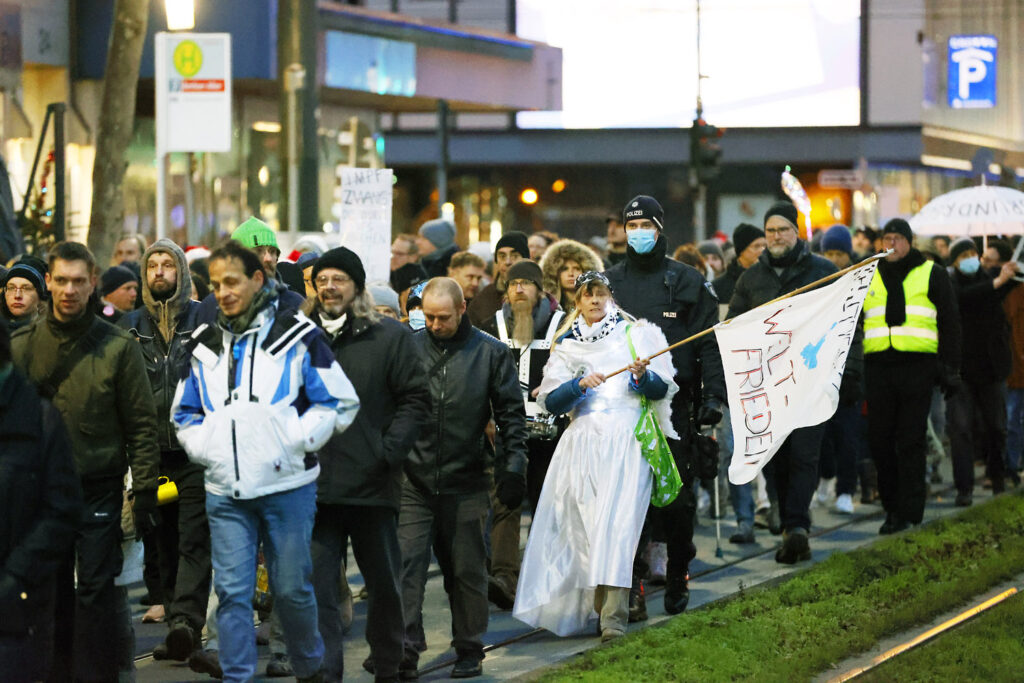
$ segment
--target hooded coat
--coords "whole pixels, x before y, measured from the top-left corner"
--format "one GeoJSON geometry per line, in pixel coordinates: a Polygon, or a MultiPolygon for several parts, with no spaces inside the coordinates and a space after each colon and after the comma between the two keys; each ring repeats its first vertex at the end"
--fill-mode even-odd
{"type": "Polygon", "coordinates": [[[155,298],[146,278],[142,279],[142,297],[144,306],[124,315],[118,322],[118,326],[132,334],[140,344],[156,407],[158,420],[157,431],[162,458],[177,456],[183,463],[186,457],[179,444],[170,417],[170,411],[178,379],[186,373],[189,362],[187,342],[198,325],[197,319],[200,303],[191,300],[192,287],[187,261],[183,250],[172,241],[164,238],[158,240],[146,250],[142,258],[143,271],[153,253],[168,253],[174,258],[178,274],[175,291],[163,301],[155,298]]]}
{"type": "Polygon", "coordinates": [[[590,247],[569,238],[553,243],[546,251],[539,264],[543,274],[543,290],[553,295],[567,313],[574,309],[574,302],[571,294],[562,291],[559,275],[567,260],[577,261],[583,272],[592,271],[599,272],[603,270],[603,265],[599,256],[590,247]]]}

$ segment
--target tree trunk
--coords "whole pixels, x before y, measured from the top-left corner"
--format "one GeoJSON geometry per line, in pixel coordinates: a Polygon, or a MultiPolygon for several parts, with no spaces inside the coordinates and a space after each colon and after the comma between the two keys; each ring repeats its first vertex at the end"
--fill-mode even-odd
{"type": "Polygon", "coordinates": [[[88,245],[95,255],[99,264],[105,264],[109,259],[116,241],[123,229],[124,211],[122,184],[126,168],[126,150],[132,137],[140,63],[146,34],[149,0],[115,0],[114,14],[104,75],[103,95],[96,140],[96,153],[92,178],[93,186],[88,245]]]}

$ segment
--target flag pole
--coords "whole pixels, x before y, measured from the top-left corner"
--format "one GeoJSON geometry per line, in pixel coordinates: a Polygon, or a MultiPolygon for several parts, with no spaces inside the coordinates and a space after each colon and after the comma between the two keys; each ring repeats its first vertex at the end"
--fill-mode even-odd
{"type": "MultiPolygon", "coordinates": [[[[754,308],[767,306],[784,300],[813,289],[853,271],[866,266],[887,256],[892,250],[890,249],[868,257],[862,261],[801,287],[758,306],[754,308]]],[[[696,340],[713,332],[717,326],[713,326],[673,344],[641,360],[649,361],[676,348],[696,340]]],[[[605,375],[606,380],[629,369],[627,366],[605,375]]],[[[736,318],[732,318],[718,324],[726,325],[736,318]]]]}

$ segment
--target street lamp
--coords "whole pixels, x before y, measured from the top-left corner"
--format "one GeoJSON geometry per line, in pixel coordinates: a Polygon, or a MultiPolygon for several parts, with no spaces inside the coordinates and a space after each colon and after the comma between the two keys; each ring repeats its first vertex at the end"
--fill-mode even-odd
{"type": "Polygon", "coordinates": [[[185,30],[192,30],[195,26],[195,4],[194,0],[165,0],[165,6],[168,30],[174,31],[185,30]]]}

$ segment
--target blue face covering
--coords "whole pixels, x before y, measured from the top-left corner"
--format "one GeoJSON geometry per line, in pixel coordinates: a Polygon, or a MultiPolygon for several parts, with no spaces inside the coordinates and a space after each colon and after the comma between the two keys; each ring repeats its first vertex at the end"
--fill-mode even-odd
{"type": "Polygon", "coordinates": [[[978,272],[980,265],[980,258],[976,256],[974,257],[969,257],[962,260],[956,267],[965,275],[972,275],[978,272]]]}
{"type": "Polygon", "coordinates": [[[416,309],[409,312],[409,318],[408,322],[411,329],[416,330],[420,330],[425,328],[425,316],[422,309],[416,309]]]}
{"type": "Polygon", "coordinates": [[[644,254],[650,252],[654,247],[657,241],[657,230],[653,229],[634,229],[627,232],[627,243],[639,254],[644,254]]]}

